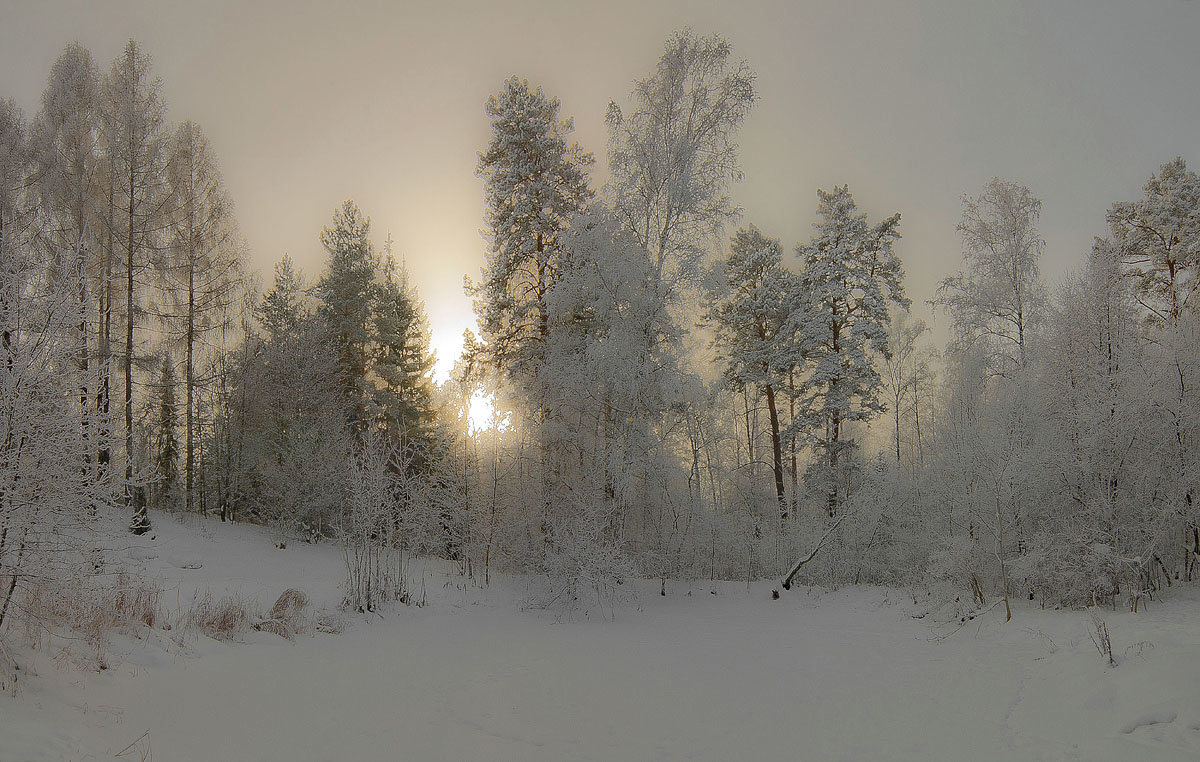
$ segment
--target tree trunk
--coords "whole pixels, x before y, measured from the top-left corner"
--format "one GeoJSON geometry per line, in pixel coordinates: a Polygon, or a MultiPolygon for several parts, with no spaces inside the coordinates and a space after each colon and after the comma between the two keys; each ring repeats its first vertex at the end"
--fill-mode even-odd
{"type": "Polygon", "coordinates": [[[776,494],[779,505],[781,521],[786,520],[788,516],[787,504],[785,498],[784,475],[782,459],[782,449],[778,416],[776,407],[774,389],[770,383],[763,386],[766,397],[770,421],[773,456],[773,471],[776,494]]]}
{"type": "Polygon", "coordinates": [[[189,255],[188,270],[188,307],[186,341],[186,373],[185,448],[185,511],[190,513],[193,507],[194,472],[194,422],[193,418],[194,398],[194,354],[195,332],[195,258],[189,255]]]}
{"type": "Polygon", "coordinates": [[[831,416],[828,446],[829,451],[830,485],[827,499],[829,516],[833,517],[836,512],[839,500],[838,489],[838,478],[837,473],[839,457],[839,446],[841,420],[839,411],[833,410],[831,416]]]}

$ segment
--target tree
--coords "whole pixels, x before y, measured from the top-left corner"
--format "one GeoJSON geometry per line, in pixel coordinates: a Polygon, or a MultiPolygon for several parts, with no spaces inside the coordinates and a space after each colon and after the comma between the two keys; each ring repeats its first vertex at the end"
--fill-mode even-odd
{"type": "MultiPolygon", "coordinates": [[[[101,158],[98,148],[100,117],[99,74],[89,52],[77,43],[71,43],[54,63],[32,131],[31,142],[36,165],[37,193],[42,209],[47,213],[46,238],[48,260],[56,270],[56,276],[74,284],[78,300],[77,361],[83,378],[88,379],[90,361],[88,316],[91,297],[89,265],[97,252],[98,234],[102,225],[101,158]]],[[[84,386],[79,389],[80,405],[84,412],[81,427],[85,466],[90,462],[91,417],[89,413],[92,403],[88,387],[84,386]]]]}
{"type": "Polygon", "coordinates": [[[158,487],[159,499],[155,501],[159,508],[168,508],[175,505],[179,486],[179,444],[177,435],[178,417],[176,398],[177,381],[172,360],[169,354],[164,354],[157,386],[156,415],[152,453],[154,472],[158,487]]]}
{"type": "Polygon", "coordinates": [[[1150,178],[1144,189],[1145,197],[1139,201],[1115,203],[1106,215],[1117,251],[1135,283],[1138,300],[1154,319],[1175,324],[1200,285],[1197,270],[1200,265],[1200,177],[1188,169],[1182,157],[1162,165],[1158,174],[1150,178]]]}
{"type": "MultiPolygon", "coordinates": [[[[0,313],[9,316],[20,293],[17,275],[21,268],[21,260],[32,224],[33,214],[25,193],[30,184],[30,163],[27,130],[23,114],[12,99],[0,100],[0,269],[0,273],[9,279],[0,295],[0,313]]],[[[3,334],[0,338],[0,350],[7,352],[12,344],[16,314],[4,326],[3,334]]],[[[11,360],[9,356],[6,360],[11,368],[11,360]]]]}
{"type": "Polygon", "coordinates": [[[432,373],[434,359],[429,349],[429,328],[423,305],[408,282],[406,271],[398,268],[389,250],[385,258],[383,283],[378,286],[374,319],[373,372],[377,380],[375,395],[384,426],[396,441],[420,444],[423,456],[432,454],[436,411],[434,407],[432,373]]]}
{"type": "Polygon", "coordinates": [[[976,348],[993,361],[989,363],[991,373],[1008,376],[1026,367],[1031,328],[1043,310],[1045,297],[1040,277],[1039,262],[1044,245],[1037,229],[1042,204],[1025,186],[994,177],[978,197],[963,199],[963,215],[958,227],[964,246],[963,258],[968,270],[941,281],[935,301],[951,313],[957,352],[976,348]]]}
{"type": "Polygon", "coordinates": [[[151,61],[134,40],[130,40],[102,84],[104,104],[101,123],[104,150],[108,152],[113,190],[113,237],[124,245],[125,306],[124,397],[126,503],[134,509],[130,530],[139,535],[149,530],[150,523],[146,512],[144,494],[133,482],[135,453],[133,434],[135,330],[139,309],[137,274],[146,266],[161,229],[165,198],[164,129],[165,109],[159,94],[161,82],[151,76],[151,61]]]}
{"type": "Polygon", "coordinates": [[[184,347],[185,428],[184,455],[184,509],[190,512],[193,507],[196,425],[197,350],[205,345],[208,334],[222,328],[234,303],[241,272],[232,206],[207,140],[195,123],[184,121],[177,129],[172,139],[167,168],[171,194],[170,241],[161,271],[170,302],[168,320],[173,339],[184,347]]]}
{"type": "Polygon", "coordinates": [[[842,436],[845,423],[868,420],[884,409],[880,400],[881,378],[873,358],[888,353],[889,306],[893,304],[907,309],[909,302],[902,291],[903,268],[893,249],[901,216],[897,213],[876,224],[868,224],[866,213],[860,213],[846,185],[829,192],[818,190],[818,222],[814,224],[816,233],[810,243],[796,248],[801,261],[801,292],[807,296],[807,306],[796,312],[796,325],[808,357],[810,376],[800,393],[796,424],[811,434],[824,452],[828,469],[828,506],[831,517],[839,504],[838,459],[851,443],[842,436]]]}
{"type": "Polygon", "coordinates": [[[802,362],[795,336],[793,311],[801,307],[795,276],[782,264],[782,249],[779,240],[768,238],[752,226],[738,231],[733,237],[729,256],[720,266],[720,283],[707,316],[716,330],[715,345],[723,362],[727,381],[737,389],[749,383],[758,386],[765,393],[770,421],[774,480],[781,518],[787,518],[784,482],[780,419],[777,408],[776,390],[787,383],[788,378],[802,362]]]}
{"type": "Polygon", "coordinates": [[[332,226],[323,229],[320,239],[329,255],[327,269],[313,290],[320,301],[318,315],[323,319],[337,353],[339,382],[348,404],[351,428],[362,431],[371,417],[366,403],[369,393],[367,375],[372,328],[372,311],[375,294],[374,281],[377,264],[375,252],[369,238],[370,222],[352,201],[347,200],[335,211],[332,226]]]}
{"type": "Polygon", "coordinates": [[[920,428],[919,389],[931,382],[933,374],[930,364],[931,356],[917,345],[921,337],[930,331],[924,320],[910,320],[906,313],[899,313],[893,319],[889,336],[889,346],[884,358],[883,386],[893,418],[893,437],[897,464],[901,463],[902,451],[901,421],[911,415],[916,419],[915,443],[919,451],[921,445],[920,428]]]}
{"type": "Polygon", "coordinates": [[[349,404],[340,379],[339,354],[324,318],[314,315],[305,295],[304,280],[285,255],[275,267],[275,281],[258,313],[281,318],[266,321],[277,326],[264,337],[251,334],[239,353],[227,355],[229,389],[223,394],[228,412],[218,418],[219,434],[214,437],[227,454],[222,463],[227,472],[226,482],[241,485],[237,493],[227,496],[231,506],[251,519],[323,535],[328,533],[344,503],[347,471],[352,443],[349,404]]]}
{"type": "Polygon", "coordinates": [[[508,376],[529,379],[535,376],[539,350],[549,332],[547,295],[558,277],[562,253],[561,238],[571,219],[593,195],[586,176],[594,157],[566,139],[573,131],[572,119],[559,120],[559,99],[545,96],[540,87],[532,90],[528,81],[512,77],[486,103],[486,113],[492,121],[493,135],[486,150],[480,154],[477,173],[485,182],[489,251],[481,282],[474,288],[481,333],[493,364],[508,376]]]}
{"type": "Polygon", "coordinates": [[[697,37],[688,29],[670,37],[652,75],[636,82],[628,115],[615,103],[610,101],[606,119],[609,128],[610,200],[617,219],[634,234],[651,257],[659,289],[673,297],[681,282],[691,276],[707,240],[716,235],[739,213],[728,194],[729,183],[742,179],[735,136],[755,99],[754,74],[745,61],[733,61],[731,45],[720,36],[697,37]]]}
{"type": "Polygon", "coordinates": [[[303,315],[303,274],[295,268],[293,261],[288,254],[284,253],[281,259],[274,266],[274,286],[263,298],[257,310],[269,341],[279,341],[296,333],[303,315]]]}
{"type": "Polygon", "coordinates": [[[1161,461],[1174,471],[1170,477],[1176,497],[1173,513],[1186,519],[1194,554],[1200,555],[1200,506],[1195,498],[1200,486],[1195,477],[1197,460],[1195,388],[1200,381],[1200,359],[1196,351],[1200,329],[1193,299],[1200,283],[1200,179],[1180,157],[1163,165],[1145,186],[1143,200],[1114,204],[1107,215],[1115,252],[1131,277],[1137,302],[1147,311],[1151,334],[1147,338],[1162,355],[1150,390],[1158,409],[1167,414],[1162,428],[1171,432],[1161,461]]]}
{"type": "MultiPolygon", "coordinates": [[[[78,294],[74,278],[59,278],[36,242],[49,234],[41,229],[34,189],[35,162],[31,158],[28,128],[14,102],[0,99],[0,629],[5,623],[15,600],[21,611],[21,598],[37,587],[74,584],[96,546],[91,532],[94,507],[112,502],[107,486],[79,467],[87,453],[80,435],[84,416],[77,394],[89,381],[78,365],[78,294]]],[[[65,260],[74,274],[77,262],[70,249],[65,260]]]]}

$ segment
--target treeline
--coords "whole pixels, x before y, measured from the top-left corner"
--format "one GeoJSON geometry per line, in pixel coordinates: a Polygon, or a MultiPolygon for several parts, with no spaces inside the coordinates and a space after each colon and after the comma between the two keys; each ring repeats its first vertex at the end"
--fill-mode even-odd
{"type": "Polygon", "coordinates": [[[682,33],[669,40],[653,73],[636,83],[629,104],[609,106],[608,184],[595,190],[588,180],[594,157],[572,142],[557,100],[521,79],[511,78],[487,104],[494,136],[478,160],[488,205],[489,253],[480,280],[471,286],[481,331],[454,373],[465,400],[476,384],[493,391],[512,424],[472,439],[464,492],[471,529],[465,551],[476,564],[539,572],[549,581],[547,602],[610,598],[630,574],[662,578],[781,576],[784,582],[938,584],[972,592],[975,603],[1018,594],[1051,603],[1138,602],[1177,579],[1191,579],[1200,548],[1196,500],[1200,421],[1194,390],[1200,373],[1194,297],[1200,245],[1200,182],[1180,158],[1161,167],[1138,199],[1111,206],[1108,229],[1078,271],[1053,294],[1041,280],[1040,201],[1021,184],[996,178],[962,204],[963,271],[942,281],[933,304],[949,318],[953,339],[943,354],[930,347],[925,323],[909,316],[898,255],[899,215],[870,220],[845,186],[818,192],[814,235],[787,256],[781,243],[749,225],[723,238],[739,212],[728,190],[741,176],[736,136],[755,100],[754,75],[722,39],[682,33]]]}
{"type": "MultiPolygon", "coordinates": [[[[402,473],[420,474],[427,490],[410,498],[422,510],[448,493],[439,475],[454,432],[438,423],[425,311],[387,245],[381,255],[370,241],[369,222],[351,201],[341,206],[319,237],[330,258],[321,278],[310,287],[285,254],[268,294],[258,296],[244,267],[245,250],[215,156],[201,129],[190,121],[169,127],[159,81],[139,45],[132,40],[103,75],[85,48],[69,44],[52,68],[39,112],[28,122],[12,100],[0,102],[0,311],[3,392],[0,408],[0,626],[11,606],[47,598],[47,590],[78,589],[107,574],[95,541],[101,508],[126,508],[134,534],[150,532],[152,511],[210,513],[273,524],[314,537],[337,537],[371,557],[381,542],[399,548],[401,521],[362,523],[371,498],[393,515],[402,473]],[[387,494],[373,495],[362,480],[382,456],[387,494]]],[[[438,522],[439,537],[422,535],[420,548],[449,554],[451,521],[438,522]]],[[[368,603],[399,590],[364,590],[368,603]]]]}
{"type": "Polygon", "coordinates": [[[190,122],[170,130],[149,61],[133,41],[102,77],[83,48],[72,44],[54,66],[40,112],[28,125],[11,101],[0,105],[0,318],[3,324],[0,520],[0,620],[22,585],[88,570],[87,535],[100,506],[127,506],[136,532],[149,530],[147,507],[260,522],[344,544],[348,606],[366,611],[390,599],[412,600],[406,563],[416,553],[443,555],[485,585],[494,570],[525,573],[545,583],[533,602],[569,608],[613,600],[627,578],[767,578],[824,583],[947,584],[984,605],[990,596],[1030,595],[1046,602],[1140,601],[1163,585],[1190,578],[1200,551],[1196,303],[1200,232],[1200,182],[1181,159],[1162,166],[1137,200],[1114,204],[1087,262],[1056,291],[1041,278],[1040,201],[1022,184],[997,178],[962,203],[963,270],[941,282],[934,304],[949,317],[953,341],[938,353],[903,290],[899,213],[872,220],[845,186],[817,192],[813,237],[792,249],[751,225],[737,229],[738,131],[756,101],[754,74],[721,37],[678,33],[624,105],[608,105],[607,185],[592,186],[593,155],[576,144],[556,98],[514,76],[484,105],[493,133],[477,164],[486,195],[487,265],[469,287],[478,320],[448,383],[435,387],[425,310],[387,243],[377,250],[366,216],[347,201],[319,236],[328,264],[311,284],[285,254],[264,296],[250,287],[231,204],[204,135],[190,122]],[[494,401],[493,426],[471,431],[468,422],[481,394],[494,401]]]}
{"type": "Polygon", "coordinates": [[[134,533],[150,530],[149,504],[192,509],[196,504],[201,445],[211,414],[212,369],[240,305],[245,281],[238,232],[215,158],[201,128],[190,122],[168,126],[160,84],[144,51],[132,40],[103,74],[84,47],[70,44],[52,66],[39,112],[28,122],[12,100],[0,101],[0,388],[0,621],[23,589],[88,567],[78,556],[95,550],[90,535],[99,506],[128,505],[134,533]],[[155,420],[170,420],[169,430],[154,432],[155,420]],[[184,409],[175,412],[178,383],[184,409]]]}

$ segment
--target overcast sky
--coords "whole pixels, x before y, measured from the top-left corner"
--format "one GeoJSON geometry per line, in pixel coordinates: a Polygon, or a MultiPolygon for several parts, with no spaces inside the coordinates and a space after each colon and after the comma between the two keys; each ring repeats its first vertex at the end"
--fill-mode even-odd
{"type": "Polygon", "coordinates": [[[790,248],[810,236],[816,189],[846,182],[873,219],[899,210],[910,295],[919,303],[931,297],[936,281],[959,266],[956,229],[961,197],[998,175],[1025,183],[1044,201],[1045,272],[1052,282],[1081,260],[1112,201],[1133,199],[1158,165],[1178,155],[1200,167],[1200,1],[1056,2],[666,2],[358,2],[0,2],[0,97],[12,97],[32,117],[52,62],[71,39],[88,46],[104,71],[128,38],[137,38],[153,58],[172,120],[193,119],[209,134],[235,201],[252,263],[269,281],[271,264],[286,250],[314,277],[323,265],[318,233],[340,201],[352,197],[371,218],[378,244],[390,231],[428,308],[437,346],[446,347],[473,321],[461,281],[484,263],[482,184],[473,171],[490,132],[482,103],[512,73],[528,78],[562,100],[564,116],[575,116],[578,141],[598,155],[597,186],[604,180],[604,110],[610,98],[625,103],[633,81],[651,70],[669,33],[683,26],[724,35],[758,74],[759,99],[741,134],[746,179],[733,190],[749,221],[790,248]]]}

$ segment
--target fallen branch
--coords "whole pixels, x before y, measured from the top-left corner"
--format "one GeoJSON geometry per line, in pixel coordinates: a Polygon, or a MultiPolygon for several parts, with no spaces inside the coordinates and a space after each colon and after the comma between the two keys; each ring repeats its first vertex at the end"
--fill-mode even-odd
{"type": "Polygon", "coordinates": [[[150,730],[148,728],[146,731],[121,751],[113,756],[119,758],[124,756],[132,751],[136,751],[141,754],[141,759],[147,762],[150,758],[149,739],[150,730]],[[136,748],[145,739],[147,743],[146,749],[136,748]]]}

